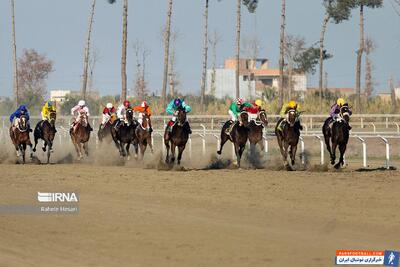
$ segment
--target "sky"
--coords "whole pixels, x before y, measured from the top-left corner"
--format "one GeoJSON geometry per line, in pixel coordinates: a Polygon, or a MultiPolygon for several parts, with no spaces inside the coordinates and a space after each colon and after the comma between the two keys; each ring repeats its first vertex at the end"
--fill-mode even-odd
{"type": "MultiPolygon", "coordinates": [[[[50,74],[47,83],[49,90],[57,89],[76,90],[81,89],[81,78],[83,66],[83,54],[86,37],[91,0],[16,0],[16,10],[17,54],[21,55],[23,50],[32,48],[45,55],[54,62],[54,72],[50,74]]],[[[161,38],[161,30],[166,20],[168,0],[156,0],[136,1],[130,0],[128,18],[128,56],[127,61],[128,87],[133,87],[135,64],[133,45],[137,39],[143,43],[150,52],[147,63],[147,78],[150,91],[160,92],[162,84],[164,50],[161,38]]],[[[107,0],[97,0],[96,10],[93,27],[92,46],[98,53],[99,59],[94,71],[94,86],[103,95],[120,93],[121,84],[120,71],[122,27],[122,0],[111,6],[107,0]]],[[[174,0],[172,29],[179,32],[179,38],[176,45],[176,68],[181,80],[181,92],[199,94],[202,65],[203,24],[203,1],[187,0],[174,0]]],[[[365,25],[366,35],[371,37],[376,43],[377,47],[371,58],[374,66],[373,71],[376,92],[386,92],[389,78],[392,74],[396,81],[400,79],[400,33],[399,28],[400,18],[393,9],[389,0],[384,0],[384,7],[376,10],[369,9],[365,11],[366,20],[365,25]]],[[[326,38],[326,49],[334,56],[325,63],[329,87],[354,87],[356,55],[359,38],[359,14],[354,11],[350,20],[337,25],[329,23],[326,38]]],[[[257,36],[261,42],[260,57],[268,58],[272,67],[278,67],[280,19],[280,0],[260,0],[255,14],[250,14],[246,9],[242,9],[242,38],[257,36]]],[[[310,45],[318,42],[324,13],[323,0],[287,0],[287,33],[303,36],[310,45]]],[[[217,48],[217,64],[222,66],[224,59],[235,55],[236,0],[210,0],[209,23],[210,32],[217,31],[221,38],[217,48]]],[[[12,61],[11,12],[10,1],[0,0],[0,96],[8,96],[12,95],[12,61]]],[[[318,86],[318,77],[315,75],[309,75],[308,86],[318,86]]]]}

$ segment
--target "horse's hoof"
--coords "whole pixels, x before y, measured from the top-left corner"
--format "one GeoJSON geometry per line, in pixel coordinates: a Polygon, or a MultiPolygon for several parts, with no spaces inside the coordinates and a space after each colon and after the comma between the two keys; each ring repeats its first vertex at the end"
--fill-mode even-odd
{"type": "Polygon", "coordinates": [[[217,154],[220,155],[223,153],[221,151],[217,151],[217,154]]]}
{"type": "Polygon", "coordinates": [[[334,165],[334,167],[336,170],[340,169],[341,165],[340,163],[336,163],[338,164],[334,165]]]}
{"type": "Polygon", "coordinates": [[[335,164],[335,160],[331,160],[330,162],[332,166],[333,165],[335,164]]]}
{"type": "Polygon", "coordinates": [[[34,147],[33,152],[36,152],[36,149],[34,147]]]}
{"type": "Polygon", "coordinates": [[[46,152],[46,148],[44,147],[42,147],[43,152],[46,152]]]}

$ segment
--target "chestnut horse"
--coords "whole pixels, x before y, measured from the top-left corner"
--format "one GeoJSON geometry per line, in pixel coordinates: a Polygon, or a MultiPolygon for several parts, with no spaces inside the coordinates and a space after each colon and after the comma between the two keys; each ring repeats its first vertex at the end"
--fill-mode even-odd
{"type": "Polygon", "coordinates": [[[22,114],[19,119],[18,125],[15,127],[12,125],[10,128],[9,132],[11,140],[15,147],[17,153],[17,157],[22,156],[22,160],[24,165],[25,163],[25,155],[26,147],[29,146],[30,148],[30,159],[34,158],[33,157],[33,151],[32,144],[30,140],[30,137],[29,132],[30,134],[27,118],[24,114],[22,114]]]}
{"type": "Polygon", "coordinates": [[[83,151],[87,156],[89,155],[88,146],[88,142],[90,138],[90,135],[91,129],[89,125],[88,118],[87,114],[83,111],[82,110],[79,114],[79,119],[70,130],[70,135],[78,156],[78,160],[81,160],[83,157],[83,151]]]}

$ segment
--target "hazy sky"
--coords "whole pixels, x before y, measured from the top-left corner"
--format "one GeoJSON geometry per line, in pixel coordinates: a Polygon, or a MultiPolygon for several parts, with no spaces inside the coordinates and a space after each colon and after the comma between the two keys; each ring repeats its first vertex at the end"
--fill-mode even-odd
{"type": "MultiPolygon", "coordinates": [[[[48,89],[79,89],[83,65],[83,53],[91,0],[16,0],[16,10],[17,52],[20,56],[23,48],[33,48],[46,55],[55,62],[55,71],[49,76],[48,89]]],[[[163,62],[163,48],[160,36],[161,29],[166,19],[167,0],[156,0],[136,1],[130,0],[129,5],[128,28],[128,86],[132,87],[134,76],[134,57],[132,45],[137,39],[143,42],[151,52],[147,65],[149,86],[152,91],[160,90],[162,82],[163,62]]],[[[113,94],[121,92],[120,71],[122,20],[122,0],[112,6],[105,0],[97,0],[92,43],[101,58],[95,69],[94,86],[104,94],[113,94]]],[[[187,0],[174,0],[172,28],[181,32],[177,45],[177,67],[182,83],[182,89],[197,93],[199,89],[201,72],[203,33],[202,23],[203,1],[187,0]]],[[[379,10],[366,9],[366,34],[374,39],[377,44],[377,48],[372,57],[374,68],[373,75],[377,84],[376,91],[386,90],[388,77],[393,74],[396,79],[400,79],[399,62],[400,34],[399,30],[400,18],[393,10],[389,0],[384,0],[385,7],[379,10]]],[[[339,25],[329,24],[326,43],[328,51],[335,56],[325,63],[329,75],[328,80],[329,86],[342,87],[354,87],[355,62],[358,43],[358,14],[355,10],[351,19],[339,25]]],[[[260,0],[256,14],[250,14],[243,8],[242,33],[243,38],[258,35],[262,43],[261,57],[266,57],[270,59],[272,67],[276,67],[279,51],[280,0],[260,0]]],[[[309,44],[318,42],[323,12],[322,0],[287,0],[287,33],[304,36],[309,44]]],[[[218,47],[218,65],[222,64],[224,58],[233,56],[235,52],[235,29],[236,13],[234,0],[210,0],[210,31],[217,30],[222,37],[218,47]]],[[[12,95],[12,59],[10,1],[0,0],[0,95],[12,95]]],[[[316,86],[318,82],[317,76],[310,76],[308,86],[316,86]]]]}

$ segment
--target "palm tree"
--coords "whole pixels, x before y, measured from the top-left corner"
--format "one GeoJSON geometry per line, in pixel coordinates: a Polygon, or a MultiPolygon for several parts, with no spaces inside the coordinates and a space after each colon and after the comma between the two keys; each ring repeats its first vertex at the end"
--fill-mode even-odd
{"type": "Polygon", "coordinates": [[[254,13],[256,9],[258,4],[258,0],[242,0],[237,0],[237,20],[236,29],[237,33],[236,38],[236,71],[235,75],[236,93],[236,98],[239,98],[240,96],[239,74],[239,70],[240,66],[239,67],[240,59],[240,44],[241,24],[241,7],[242,1],[244,2],[243,3],[247,8],[250,13],[254,13]]]}
{"type": "Polygon", "coordinates": [[[358,113],[361,113],[361,70],[362,56],[365,51],[365,47],[364,26],[364,7],[374,8],[378,8],[382,7],[383,3],[383,0],[355,0],[354,3],[354,7],[359,8],[360,18],[360,39],[359,48],[357,51],[356,75],[356,91],[357,99],[356,97],[357,109],[358,113]]]}
{"type": "Polygon", "coordinates": [[[280,76],[279,82],[279,86],[278,109],[280,109],[283,104],[284,92],[284,88],[283,90],[284,84],[284,65],[285,45],[285,26],[286,2],[287,1],[283,0],[281,2],[281,16],[280,37],[280,47],[279,68],[279,78],[280,76]]]}
{"type": "Polygon", "coordinates": [[[208,16],[209,0],[205,0],[204,21],[204,30],[203,59],[203,66],[201,84],[201,93],[200,104],[203,111],[204,111],[204,100],[205,96],[206,78],[207,67],[208,53],[208,16]]]}
{"type": "Polygon", "coordinates": [[[18,77],[18,68],[17,61],[16,42],[15,22],[15,5],[14,0],[11,0],[11,5],[12,25],[12,30],[13,50],[13,86],[15,101],[15,106],[18,107],[19,101],[19,96],[18,77]]]}
{"type": "MultiPolygon", "coordinates": [[[[128,0],[124,0],[123,9],[123,29],[122,46],[121,67],[121,78],[122,82],[121,101],[122,101],[126,100],[127,96],[127,80],[126,67],[127,47],[127,26],[128,18],[127,20],[128,12],[128,0]]],[[[116,2],[116,0],[108,0],[109,3],[112,4],[116,2]]]]}
{"type": "Polygon", "coordinates": [[[168,8],[167,15],[166,27],[164,33],[164,46],[165,44],[164,51],[164,71],[163,76],[162,95],[162,105],[165,106],[166,102],[167,83],[168,81],[169,60],[170,37],[171,23],[172,10],[173,4],[173,0],[168,0],[169,2],[168,8]]]}
{"type": "Polygon", "coordinates": [[[336,24],[338,24],[345,20],[347,20],[351,17],[352,0],[324,0],[325,14],[321,30],[320,37],[320,46],[319,69],[319,84],[320,104],[320,108],[322,112],[323,90],[323,79],[324,71],[323,64],[326,57],[324,46],[326,32],[329,21],[333,21],[336,24]]]}
{"type": "Polygon", "coordinates": [[[82,87],[82,99],[86,99],[87,84],[88,78],[88,69],[90,53],[90,43],[92,27],[94,14],[95,10],[96,0],[93,0],[92,3],[91,12],[89,18],[87,37],[85,49],[84,60],[83,76],[82,87]]]}

